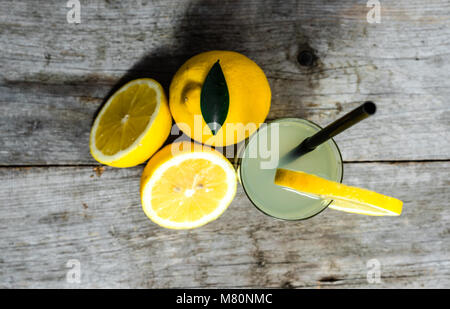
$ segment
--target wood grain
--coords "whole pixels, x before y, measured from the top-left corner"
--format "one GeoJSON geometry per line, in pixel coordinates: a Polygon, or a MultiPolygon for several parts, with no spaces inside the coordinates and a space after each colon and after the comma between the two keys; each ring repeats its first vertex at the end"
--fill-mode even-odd
{"type": "Polygon", "coordinates": [[[68,24],[66,2],[58,0],[1,0],[0,5],[0,254],[0,288],[211,287],[232,287],[333,288],[337,287],[450,288],[450,219],[449,202],[450,134],[450,2],[442,0],[414,0],[382,1],[381,24],[368,24],[366,1],[342,0],[255,0],[215,1],[199,0],[81,1],[81,24],[68,24]],[[303,117],[324,126],[366,100],[377,102],[378,113],[336,138],[346,163],[344,182],[370,189],[402,199],[405,203],[403,216],[392,218],[376,218],[340,213],[330,209],[307,221],[282,222],[263,215],[251,205],[240,187],[235,201],[221,218],[201,228],[190,231],[172,231],[160,228],[147,219],[140,208],[138,188],[142,166],[129,169],[98,169],[89,153],[88,140],[91,123],[103,102],[126,81],[141,77],[154,77],[167,89],[173,75],[181,64],[196,53],[214,49],[241,51],[258,63],[266,73],[272,89],[272,105],[268,120],[286,117],[303,117]],[[77,259],[81,264],[81,284],[71,284],[66,281],[67,261],[77,259]],[[381,265],[381,284],[370,284],[367,280],[367,261],[377,259],[381,265]],[[310,68],[300,65],[296,58],[302,50],[311,51],[318,58],[310,68]]]}
{"type": "Polygon", "coordinates": [[[67,8],[58,0],[33,2],[5,0],[0,3],[0,133],[0,165],[41,165],[94,164],[88,149],[88,138],[91,124],[98,109],[111,92],[126,81],[137,77],[150,76],[158,80],[167,88],[171,78],[181,63],[197,52],[214,49],[227,49],[239,51],[254,59],[265,71],[271,84],[273,99],[269,120],[284,117],[304,117],[324,126],[366,100],[374,100],[379,106],[377,115],[336,138],[346,161],[421,160],[449,160],[450,92],[450,4],[446,1],[402,0],[382,3],[382,23],[370,24],[365,20],[368,9],[363,1],[289,1],[273,0],[255,1],[140,1],[129,3],[121,1],[90,1],[82,4],[81,24],[68,24],[66,20],[67,8]],[[298,52],[305,49],[312,50],[318,58],[313,67],[302,67],[297,61],[298,52]]]}
{"type": "Polygon", "coordinates": [[[190,231],[173,231],[161,228],[149,221],[140,208],[138,188],[142,168],[120,169],[106,168],[100,178],[91,167],[0,168],[0,179],[3,184],[0,188],[0,288],[21,287],[72,288],[129,287],[298,287],[326,288],[343,287],[387,287],[391,288],[450,287],[450,213],[447,202],[450,198],[448,172],[450,164],[446,162],[429,163],[358,163],[346,165],[344,181],[349,184],[361,186],[400,198],[405,202],[403,214],[399,217],[378,218],[341,213],[329,209],[308,221],[286,222],[275,220],[262,214],[250,204],[240,186],[236,199],[219,219],[201,228],[190,231]],[[81,264],[81,284],[66,283],[66,262],[71,259],[78,259],[81,264]],[[366,262],[376,258],[381,264],[381,284],[369,284],[366,278],[368,269],[366,262]]]}

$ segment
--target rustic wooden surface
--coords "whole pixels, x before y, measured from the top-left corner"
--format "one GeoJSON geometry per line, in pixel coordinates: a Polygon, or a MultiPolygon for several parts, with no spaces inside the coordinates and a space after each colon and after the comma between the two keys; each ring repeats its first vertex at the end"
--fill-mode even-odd
{"type": "Polygon", "coordinates": [[[86,288],[91,287],[450,287],[450,189],[449,172],[450,162],[450,2],[443,0],[422,0],[381,1],[381,24],[368,24],[366,1],[283,1],[279,0],[249,1],[81,1],[81,25],[67,24],[65,1],[49,0],[45,1],[3,0],[0,4],[0,179],[0,287],[86,288]],[[99,176],[94,169],[97,165],[89,154],[88,141],[90,126],[97,110],[112,91],[129,79],[146,76],[159,80],[166,88],[179,65],[195,53],[213,49],[229,49],[243,52],[262,66],[270,81],[273,97],[270,119],[285,117],[303,117],[325,125],[369,98],[379,105],[375,116],[336,138],[345,159],[344,182],[376,190],[405,200],[404,213],[399,218],[371,218],[328,210],[310,220],[299,222],[283,222],[264,216],[249,203],[240,187],[236,199],[221,218],[202,228],[190,231],[172,231],[160,228],[149,221],[140,209],[138,186],[142,166],[129,169],[108,168],[99,176]],[[77,258],[81,264],[81,284],[66,282],[66,262],[77,258]],[[370,284],[367,280],[367,261],[377,259],[381,266],[381,284],[370,284]],[[314,67],[301,67],[296,60],[299,51],[310,48],[319,57],[314,67]]]}

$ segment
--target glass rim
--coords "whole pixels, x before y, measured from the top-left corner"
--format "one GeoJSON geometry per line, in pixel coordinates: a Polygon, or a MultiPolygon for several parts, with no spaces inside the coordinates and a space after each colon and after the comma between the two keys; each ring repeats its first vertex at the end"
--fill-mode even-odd
{"type": "MultiPolygon", "coordinates": [[[[322,209],[316,213],[308,217],[296,219],[290,219],[280,218],[272,215],[266,212],[261,209],[254,203],[252,199],[246,190],[245,187],[242,175],[242,171],[241,164],[243,157],[239,158],[238,170],[241,185],[245,194],[252,205],[262,213],[268,216],[278,220],[285,221],[289,221],[293,222],[306,220],[314,217],[321,213],[334,201],[332,200],[322,209]]],[[[289,117],[287,118],[281,118],[270,121],[267,125],[274,123],[292,121],[303,121],[311,124],[316,127],[320,130],[322,127],[315,123],[309,120],[302,118],[295,118],[289,117]]],[[[337,144],[332,137],[328,140],[333,142],[340,160],[341,172],[341,176],[339,182],[342,183],[344,172],[344,166],[341,152],[337,144]]],[[[248,138],[248,142],[244,144],[242,151],[244,153],[252,138],[253,138],[260,132],[261,127],[248,138]]]]}

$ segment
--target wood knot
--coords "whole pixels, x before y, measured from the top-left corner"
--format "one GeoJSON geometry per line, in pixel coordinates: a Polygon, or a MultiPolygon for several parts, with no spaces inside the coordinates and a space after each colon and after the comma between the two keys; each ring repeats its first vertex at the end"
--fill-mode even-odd
{"type": "Polygon", "coordinates": [[[300,51],[297,57],[297,60],[300,65],[308,67],[311,67],[315,65],[317,58],[317,57],[312,50],[308,49],[300,51]]]}

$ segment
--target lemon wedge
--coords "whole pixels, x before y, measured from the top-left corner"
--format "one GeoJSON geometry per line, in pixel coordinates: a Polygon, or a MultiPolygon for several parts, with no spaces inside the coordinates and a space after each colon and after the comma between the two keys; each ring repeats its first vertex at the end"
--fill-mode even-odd
{"type": "Polygon", "coordinates": [[[333,201],[329,207],[333,209],[352,213],[375,216],[397,216],[401,214],[403,202],[395,198],[383,195],[376,192],[365,189],[349,186],[322,178],[315,175],[309,174],[299,171],[293,171],[285,169],[277,169],[275,177],[275,184],[293,189],[297,191],[318,196],[324,199],[332,199],[333,201]]]}
{"type": "Polygon", "coordinates": [[[111,96],[100,111],[93,124],[90,136],[90,150],[93,157],[100,163],[116,167],[130,167],[143,163],[161,147],[170,133],[172,121],[166,97],[160,84],[152,79],[146,78],[132,81],[126,84],[111,96]]]}
{"type": "Polygon", "coordinates": [[[172,229],[190,229],[199,227],[216,219],[226,210],[236,194],[237,181],[236,174],[232,165],[222,154],[208,147],[188,142],[178,142],[164,147],[150,159],[141,177],[141,201],[144,212],[151,220],[161,226],[172,229]]]}

